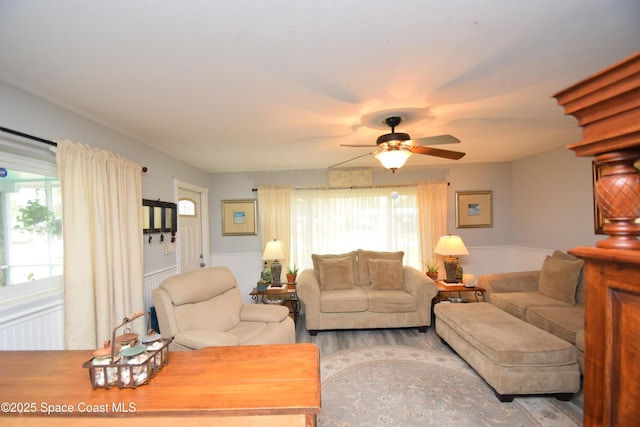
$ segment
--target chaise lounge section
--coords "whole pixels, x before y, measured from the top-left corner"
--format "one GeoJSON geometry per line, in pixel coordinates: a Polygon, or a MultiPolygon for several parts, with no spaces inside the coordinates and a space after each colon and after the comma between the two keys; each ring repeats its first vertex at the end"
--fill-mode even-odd
{"type": "Polygon", "coordinates": [[[477,371],[494,390],[499,400],[505,402],[512,401],[515,395],[546,394],[555,394],[559,400],[569,400],[580,388],[580,372],[577,362],[576,348],[569,343],[543,330],[525,322],[488,303],[481,302],[465,304],[439,303],[435,308],[437,334],[468,363],[477,371]]]}
{"type": "Polygon", "coordinates": [[[312,254],[314,268],[305,270],[298,276],[297,293],[304,306],[307,331],[314,336],[320,330],[361,329],[416,327],[424,333],[431,323],[431,311],[432,301],[438,292],[436,284],[423,273],[416,269],[402,264],[404,253],[372,251],[359,249],[348,253],[324,255],[312,254]]]}
{"type": "Polygon", "coordinates": [[[584,362],[584,286],[582,274],[583,264],[582,260],[564,252],[556,250],[552,255],[545,258],[541,270],[482,275],[478,279],[478,285],[486,290],[485,299],[493,305],[525,322],[550,333],[576,346],[579,364],[582,371],[584,362]]]}

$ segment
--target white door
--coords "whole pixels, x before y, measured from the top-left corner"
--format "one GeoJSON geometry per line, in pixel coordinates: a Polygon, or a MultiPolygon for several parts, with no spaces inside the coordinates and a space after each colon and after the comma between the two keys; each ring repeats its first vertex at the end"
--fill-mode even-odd
{"type": "Polygon", "coordinates": [[[209,261],[208,229],[207,225],[208,221],[208,206],[206,189],[201,188],[184,183],[177,183],[178,207],[178,229],[177,238],[178,242],[179,272],[182,273],[206,267],[209,261]]]}

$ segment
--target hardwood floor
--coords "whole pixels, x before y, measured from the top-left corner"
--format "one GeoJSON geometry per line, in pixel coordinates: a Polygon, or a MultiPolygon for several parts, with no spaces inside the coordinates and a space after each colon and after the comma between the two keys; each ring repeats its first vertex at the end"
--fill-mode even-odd
{"type": "Polygon", "coordinates": [[[296,343],[313,343],[319,347],[321,357],[343,350],[360,347],[383,345],[397,345],[440,350],[453,353],[449,347],[441,343],[435,332],[434,325],[430,326],[426,333],[421,333],[415,328],[374,329],[368,330],[319,331],[317,336],[311,336],[306,329],[304,315],[301,315],[296,323],[296,343]]]}

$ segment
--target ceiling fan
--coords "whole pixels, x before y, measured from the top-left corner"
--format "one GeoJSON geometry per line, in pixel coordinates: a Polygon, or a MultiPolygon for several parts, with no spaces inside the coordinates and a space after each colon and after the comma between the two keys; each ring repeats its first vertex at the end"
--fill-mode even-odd
{"type": "Polygon", "coordinates": [[[457,143],[461,141],[450,135],[441,135],[412,139],[407,133],[395,132],[395,128],[402,122],[401,116],[390,116],[385,119],[384,123],[391,128],[391,133],[384,134],[378,137],[375,145],[367,145],[341,144],[341,146],[352,147],[378,147],[378,150],[361,155],[331,166],[330,168],[341,165],[350,161],[372,154],[379,160],[385,168],[389,169],[393,172],[404,165],[407,159],[413,154],[422,154],[445,158],[453,160],[457,160],[463,157],[465,153],[416,145],[416,142],[425,143],[431,145],[457,143]]]}

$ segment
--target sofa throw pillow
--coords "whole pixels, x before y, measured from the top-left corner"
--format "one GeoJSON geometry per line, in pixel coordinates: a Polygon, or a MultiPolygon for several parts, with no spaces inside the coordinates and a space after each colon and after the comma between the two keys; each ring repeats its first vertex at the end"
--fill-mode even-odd
{"type": "Polygon", "coordinates": [[[570,304],[576,304],[576,290],[581,274],[583,265],[583,261],[577,258],[573,259],[569,259],[563,256],[547,256],[543,264],[540,274],[538,285],[538,292],[542,294],[570,304]]]}
{"type": "Polygon", "coordinates": [[[369,259],[368,262],[369,270],[369,274],[371,282],[371,288],[380,290],[385,289],[403,289],[403,276],[402,261],[397,259],[369,259]]]}
{"type": "Polygon", "coordinates": [[[320,289],[325,290],[351,289],[355,288],[353,265],[352,261],[350,257],[343,257],[341,258],[324,258],[318,260],[320,281],[320,289]]]}
{"type": "Polygon", "coordinates": [[[312,261],[315,275],[317,280],[320,285],[322,284],[320,276],[319,267],[319,260],[324,259],[344,258],[347,257],[351,260],[352,264],[353,272],[353,279],[354,283],[357,283],[357,274],[356,255],[356,251],[340,254],[312,254],[312,261]]]}
{"type": "Polygon", "coordinates": [[[401,251],[395,252],[374,251],[358,249],[357,254],[358,259],[357,266],[357,282],[359,286],[367,286],[371,285],[368,260],[373,259],[400,260],[401,264],[405,253],[401,251]]]}
{"type": "MultiPolygon", "coordinates": [[[[575,298],[576,304],[584,305],[585,301],[585,295],[584,297],[585,292],[584,285],[584,270],[582,269],[579,276],[578,281],[575,298]]],[[[559,257],[562,259],[575,260],[579,260],[581,259],[562,251],[558,250],[554,250],[551,257],[559,257]]]]}

